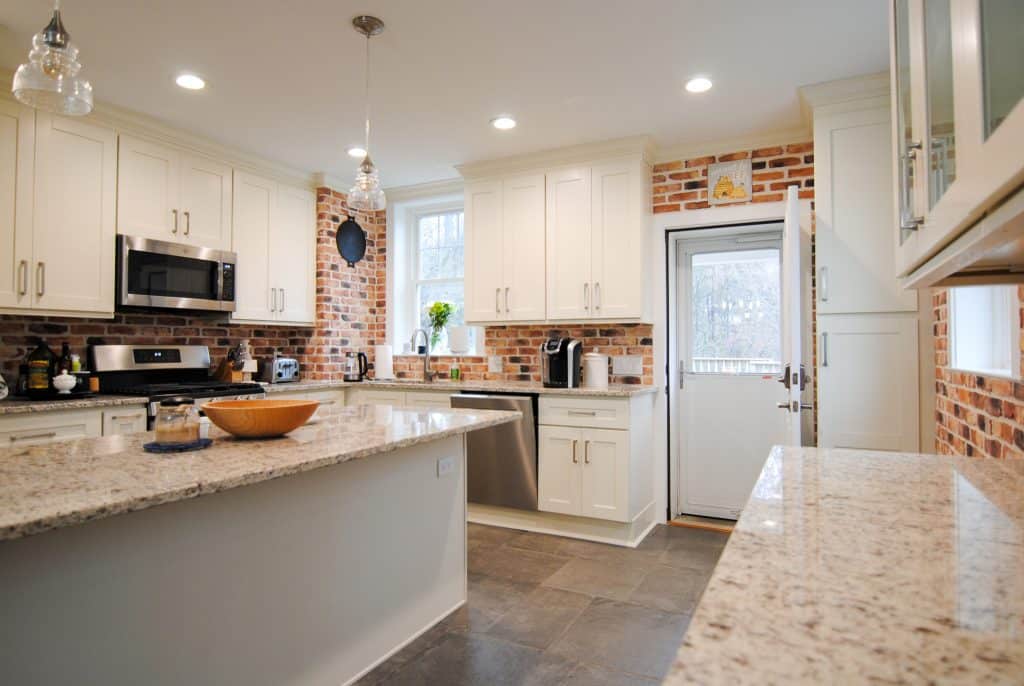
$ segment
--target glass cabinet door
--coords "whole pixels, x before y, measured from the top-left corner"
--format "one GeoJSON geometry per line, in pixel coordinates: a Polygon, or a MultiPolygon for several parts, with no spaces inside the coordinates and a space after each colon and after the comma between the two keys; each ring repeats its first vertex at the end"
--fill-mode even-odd
{"type": "Polygon", "coordinates": [[[951,4],[950,0],[924,0],[925,68],[926,73],[928,146],[927,156],[928,190],[929,209],[933,208],[956,178],[955,136],[951,4]]]}
{"type": "Polygon", "coordinates": [[[897,137],[899,200],[900,246],[911,236],[917,227],[913,199],[914,177],[914,157],[920,145],[914,142],[912,122],[912,100],[910,54],[910,23],[909,0],[894,0],[895,46],[895,82],[896,105],[895,110],[897,137]]]}
{"type": "Polygon", "coordinates": [[[980,0],[982,80],[984,104],[984,135],[986,140],[999,127],[1024,94],[1024,12],[1024,3],[1020,0],[980,0]]]}

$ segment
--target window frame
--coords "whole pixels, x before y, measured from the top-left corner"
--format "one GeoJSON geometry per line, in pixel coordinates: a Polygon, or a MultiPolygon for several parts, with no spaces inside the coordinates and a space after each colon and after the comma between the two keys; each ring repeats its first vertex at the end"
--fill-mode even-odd
{"type": "Polygon", "coordinates": [[[947,325],[948,365],[951,370],[979,375],[1013,379],[1021,379],[1020,322],[1020,312],[1021,306],[1018,287],[1014,285],[1001,284],[997,285],[950,287],[947,293],[947,325]],[[957,293],[966,288],[991,290],[1004,288],[1005,302],[993,303],[990,315],[991,321],[988,329],[992,337],[990,342],[993,348],[998,344],[1002,349],[1000,355],[992,354],[991,357],[1004,356],[1008,362],[1008,368],[982,367],[972,367],[963,361],[963,353],[959,352],[957,328],[957,293]]]}
{"type": "MultiPolygon", "coordinates": [[[[411,294],[413,299],[412,316],[412,329],[421,328],[420,314],[421,286],[428,285],[462,284],[463,290],[463,302],[465,302],[465,216],[464,207],[460,206],[456,208],[446,209],[426,208],[412,213],[411,232],[411,240],[413,263],[413,277],[411,281],[411,294]],[[426,217],[450,215],[457,213],[462,215],[463,235],[463,276],[456,278],[451,277],[432,279],[421,278],[422,270],[422,258],[420,222],[426,217]]],[[[446,355],[452,355],[450,349],[437,354],[446,355]]]]}

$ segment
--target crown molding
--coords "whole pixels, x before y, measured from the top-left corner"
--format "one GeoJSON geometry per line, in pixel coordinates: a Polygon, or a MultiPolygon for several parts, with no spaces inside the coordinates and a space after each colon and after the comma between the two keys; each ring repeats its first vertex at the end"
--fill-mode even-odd
{"type": "Polygon", "coordinates": [[[817,108],[839,105],[853,101],[884,97],[888,98],[890,94],[890,81],[888,72],[878,72],[876,73],[801,86],[798,90],[800,101],[802,119],[807,126],[813,126],[813,112],[817,108]]]}
{"type": "Polygon", "coordinates": [[[811,141],[814,133],[810,127],[799,127],[790,129],[706,142],[672,145],[659,148],[655,157],[655,162],[668,162],[699,157],[753,149],[788,143],[811,141]]]}
{"type": "Polygon", "coordinates": [[[398,203],[456,195],[461,196],[464,190],[464,180],[460,177],[398,187],[386,188],[385,190],[389,203],[398,203]]]}
{"type": "Polygon", "coordinates": [[[575,164],[592,161],[596,159],[639,155],[647,163],[653,156],[653,141],[648,135],[640,135],[584,144],[489,160],[470,162],[454,166],[463,178],[479,178],[533,170],[539,168],[575,164]]]}

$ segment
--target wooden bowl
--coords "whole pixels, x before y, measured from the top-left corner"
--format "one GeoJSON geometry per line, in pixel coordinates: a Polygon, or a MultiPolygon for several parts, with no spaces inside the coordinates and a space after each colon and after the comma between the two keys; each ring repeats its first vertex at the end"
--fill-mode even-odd
{"type": "Polygon", "coordinates": [[[232,400],[212,401],[202,405],[201,410],[210,418],[211,422],[226,432],[238,437],[247,438],[267,438],[283,435],[303,425],[313,414],[319,405],[319,401],[294,399],[254,399],[252,400],[232,400]]]}

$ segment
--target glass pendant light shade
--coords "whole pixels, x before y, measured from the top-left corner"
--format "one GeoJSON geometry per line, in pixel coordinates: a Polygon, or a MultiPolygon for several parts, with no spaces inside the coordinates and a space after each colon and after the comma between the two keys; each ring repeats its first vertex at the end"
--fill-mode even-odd
{"type": "Polygon", "coordinates": [[[356,176],[355,183],[350,189],[347,196],[347,204],[350,209],[362,211],[371,211],[382,210],[386,208],[386,199],[384,191],[381,187],[379,175],[376,168],[368,155],[361,164],[356,176]]]}
{"type": "Polygon", "coordinates": [[[29,106],[65,115],[85,115],[93,110],[93,94],[91,84],[80,75],[81,65],[78,61],[78,49],[70,42],[70,38],[61,21],[60,12],[57,7],[49,24],[39,33],[34,36],[28,62],[21,65],[16,72],[13,80],[12,91],[17,100],[29,106]]]}

